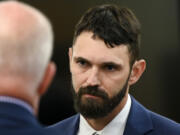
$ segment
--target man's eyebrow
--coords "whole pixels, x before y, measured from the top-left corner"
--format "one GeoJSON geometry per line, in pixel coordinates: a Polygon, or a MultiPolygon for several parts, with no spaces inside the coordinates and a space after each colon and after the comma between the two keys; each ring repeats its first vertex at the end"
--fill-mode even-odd
{"type": "Polygon", "coordinates": [[[100,65],[106,66],[107,65],[112,65],[118,67],[122,67],[122,64],[118,63],[116,63],[111,61],[109,62],[104,62],[100,65]]]}
{"type": "Polygon", "coordinates": [[[86,59],[82,57],[74,57],[74,59],[76,62],[79,61],[84,61],[88,63],[89,63],[91,62],[86,59]]]}

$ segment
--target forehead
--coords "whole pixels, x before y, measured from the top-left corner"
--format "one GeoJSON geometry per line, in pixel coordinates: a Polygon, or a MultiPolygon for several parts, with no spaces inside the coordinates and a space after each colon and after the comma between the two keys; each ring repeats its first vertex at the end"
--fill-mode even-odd
{"type": "Polygon", "coordinates": [[[100,62],[115,62],[121,64],[128,62],[129,64],[129,52],[127,46],[123,45],[115,46],[114,48],[108,47],[107,46],[104,42],[104,41],[98,38],[93,38],[93,33],[91,32],[82,32],[77,38],[73,46],[73,57],[82,57],[90,61],[99,63],[100,62]]]}

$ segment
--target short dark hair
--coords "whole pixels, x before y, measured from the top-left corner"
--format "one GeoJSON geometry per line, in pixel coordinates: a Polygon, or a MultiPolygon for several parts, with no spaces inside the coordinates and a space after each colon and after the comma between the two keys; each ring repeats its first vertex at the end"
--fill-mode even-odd
{"type": "Polygon", "coordinates": [[[132,65],[139,57],[140,34],[140,24],[138,20],[134,14],[130,9],[126,8],[120,8],[114,5],[101,5],[96,7],[88,9],[85,13],[81,18],[77,24],[75,28],[73,43],[73,45],[77,38],[83,31],[93,32],[93,38],[97,37],[103,40],[104,42],[107,46],[112,48],[119,45],[124,44],[128,46],[128,48],[130,55],[130,64],[132,65]]]}

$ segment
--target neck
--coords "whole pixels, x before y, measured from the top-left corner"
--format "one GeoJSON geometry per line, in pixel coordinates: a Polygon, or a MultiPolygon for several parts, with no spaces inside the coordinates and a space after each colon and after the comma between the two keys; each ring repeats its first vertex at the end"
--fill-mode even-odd
{"type": "Polygon", "coordinates": [[[95,119],[91,119],[85,118],[87,121],[91,126],[93,128],[96,130],[101,130],[109,123],[116,117],[118,113],[122,110],[126,103],[128,98],[128,93],[127,93],[119,105],[110,113],[106,116],[102,118],[95,119]]]}
{"type": "Polygon", "coordinates": [[[22,100],[31,106],[32,106],[33,110],[35,113],[36,114],[37,114],[38,102],[39,100],[38,95],[33,92],[33,90],[29,89],[28,90],[25,83],[26,82],[22,83],[23,81],[16,79],[12,79],[14,80],[5,78],[4,79],[0,79],[0,95],[3,96],[7,96],[16,98],[22,100]]]}

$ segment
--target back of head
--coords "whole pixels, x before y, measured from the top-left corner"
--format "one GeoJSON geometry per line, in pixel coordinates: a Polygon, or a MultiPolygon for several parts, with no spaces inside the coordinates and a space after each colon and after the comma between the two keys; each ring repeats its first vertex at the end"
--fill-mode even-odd
{"type": "Polygon", "coordinates": [[[44,72],[50,59],[52,51],[53,39],[52,27],[49,21],[41,12],[34,8],[26,4],[15,1],[5,1],[0,3],[0,60],[0,77],[15,78],[19,78],[25,81],[27,80],[35,88],[41,80],[44,74],[44,72]]]}
{"type": "Polygon", "coordinates": [[[122,44],[127,45],[130,53],[130,62],[132,65],[137,58],[138,58],[139,54],[140,34],[140,24],[134,14],[130,9],[126,8],[118,8],[117,6],[111,5],[102,5],[95,7],[88,10],[82,17],[76,26],[75,31],[74,37],[74,41],[75,43],[77,37],[83,32],[86,31],[93,32],[95,38],[96,36],[99,38],[103,40],[108,47],[114,47],[122,44]]]}

